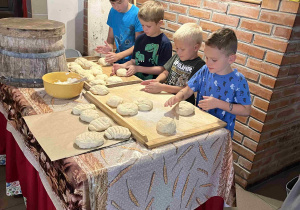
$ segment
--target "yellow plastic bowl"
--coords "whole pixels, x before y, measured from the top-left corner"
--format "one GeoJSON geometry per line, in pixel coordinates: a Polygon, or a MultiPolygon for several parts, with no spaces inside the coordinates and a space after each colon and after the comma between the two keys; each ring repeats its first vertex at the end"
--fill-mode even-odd
{"type": "Polygon", "coordinates": [[[83,78],[78,74],[73,72],[52,72],[46,74],[42,77],[45,90],[47,94],[55,98],[66,99],[74,98],[80,94],[83,88],[84,82],[84,81],[79,83],[71,84],[54,84],[59,80],[62,82],[67,81],[68,78],[75,78],[79,79],[83,78]]]}

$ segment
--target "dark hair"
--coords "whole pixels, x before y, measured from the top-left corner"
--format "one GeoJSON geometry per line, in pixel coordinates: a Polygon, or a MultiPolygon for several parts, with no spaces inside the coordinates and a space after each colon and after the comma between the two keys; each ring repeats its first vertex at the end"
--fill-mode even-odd
{"type": "Polygon", "coordinates": [[[213,33],[205,43],[207,46],[216,47],[220,50],[224,50],[228,56],[229,55],[236,54],[237,48],[237,38],[234,31],[228,28],[222,28],[213,33]]]}

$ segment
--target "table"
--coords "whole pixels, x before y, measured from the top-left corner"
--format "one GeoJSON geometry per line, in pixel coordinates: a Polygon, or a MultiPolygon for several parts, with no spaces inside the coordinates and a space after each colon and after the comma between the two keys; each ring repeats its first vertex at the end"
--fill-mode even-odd
{"type": "Polygon", "coordinates": [[[6,128],[14,138],[6,141],[7,167],[18,165],[15,180],[20,182],[23,194],[27,199],[27,205],[28,209],[138,209],[193,209],[200,205],[213,196],[221,196],[228,205],[235,206],[234,176],[230,133],[224,128],[150,150],[134,141],[80,155],[51,162],[24,122],[23,116],[35,115],[70,109],[78,103],[86,102],[82,96],[71,100],[64,100],[54,99],[47,95],[43,89],[16,88],[0,84],[0,111],[8,120],[6,128]],[[19,147],[14,154],[8,146],[13,147],[13,143],[15,147],[19,147]],[[27,180],[23,179],[25,171],[32,174],[26,176],[27,180]]]}

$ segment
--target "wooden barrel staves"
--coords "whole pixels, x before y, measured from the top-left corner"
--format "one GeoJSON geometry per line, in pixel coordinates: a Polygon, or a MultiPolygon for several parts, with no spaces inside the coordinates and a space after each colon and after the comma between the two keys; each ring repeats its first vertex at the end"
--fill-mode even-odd
{"type": "Polygon", "coordinates": [[[0,82],[9,85],[20,87],[43,87],[42,76],[48,72],[61,71],[67,71],[67,66],[64,47],[62,39],[62,36],[65,32],[65,27],[63,23],[57,21],[26,18],[6,18],[4,19],[0,19],[0,82]]]}

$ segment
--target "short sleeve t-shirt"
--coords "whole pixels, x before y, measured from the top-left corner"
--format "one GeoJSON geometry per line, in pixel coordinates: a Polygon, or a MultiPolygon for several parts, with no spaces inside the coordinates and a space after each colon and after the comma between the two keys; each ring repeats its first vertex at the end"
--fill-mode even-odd
{"type": "MultiPolygon", "coordinates": [[[[164,67],[169,73],[165,83],[168,85],[183,87],[187,85],[188,80],[206,63],[199,57],[198,57],[192,60],[181,61],[177,53],[176,52],[168,61],[164,66],[164,67]]],[[[193,94],[191,97],[186,100],[187,101],[193,104],[195,104],[195,98],[193,94]]]]}
{"type": "MultiPolygon", "coordinates": [[[[155,37],[150,37],[145,34],[142,34],[137,37],[135,44],[133,53],[132,58],[135,59],[135,65],[147,67],[160,66],[162,66],[171,58],[172,54],[172,46],[170,41],[166,36],[165,34],[161,33],[161,34],[155,37]]],[[[153,75],[141,73],[139,72],[135,74],[135,75],[144,80],[150,79],[154,78],[153,75]]]]}
{"type": "MultiPolygon", "coordinates": [[[[208,68],[205,64],[188,82],[188,86],[195,92],[197,92],[197,96],[196,103],[198,106],[199,100],[203,100],[203,96],[209,96],[225,101],[229,103],[247,105],[251,105],[251,99],[248,84],[243,74],[239,73],[236,68],[230,73],[226,75],[219,75],[214,73],[210,73],[208,68]]],[[[231,131],[233,137],[233,132],[235,124],[236,115],[232,114],[221,109],[216,108],[208,111],[211,114],[227,123],[226,128],[231,131]]]]}
{"type": "MultiPolygon", "coordinates": [[[[111,9],[108,16],[107,24],[113,29],[114,39],[116,46],[116,53],[124,51],[128,49],[134,45],[135,41],[135,33],[143,31],[142,25],[141,24],[138,18],[138,14],[139,8],[134,5],[132,5],[130,9],[125,13],[121,13],[112,8],[111,9]]],[[[119,63],[123,63],[128,61],[131,60],[131,55],[130,55],[118,61],[119,63]]]]}

